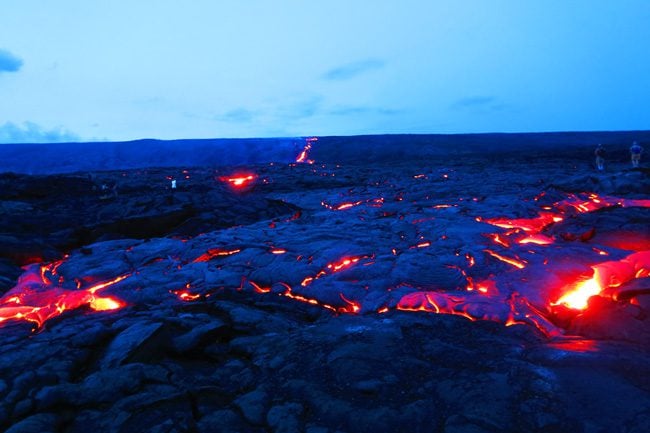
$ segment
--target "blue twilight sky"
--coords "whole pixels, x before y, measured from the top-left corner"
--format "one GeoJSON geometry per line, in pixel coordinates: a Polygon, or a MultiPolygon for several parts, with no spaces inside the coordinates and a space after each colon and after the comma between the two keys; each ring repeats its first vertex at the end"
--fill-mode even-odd
{"type": "Polygon", "coordinates": [[[650,0],[187,0],[0,0],[0,142],[157,138],[245,137],[398,133],[439,133],[650,129],[650,0]]]}

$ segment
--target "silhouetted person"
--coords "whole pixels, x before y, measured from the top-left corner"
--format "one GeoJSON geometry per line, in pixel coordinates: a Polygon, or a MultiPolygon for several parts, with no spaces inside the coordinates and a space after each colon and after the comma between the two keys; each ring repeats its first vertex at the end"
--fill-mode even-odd
{"type": "Polygon", "coordinates": [[[599,171],[602,171],[604,168],[604,164],[605,150],[602,144],[598,144],[598,145],[595,151],[596,162],[596,166],[599,171]]]}
{"type": "Polygon", "coordinates": [[[633,167],[635,168],[639,167],[642,151],[643,153],[643,147],[641,147],[635,140],[630,148],[631,160],[631,162],[633,167]]]}

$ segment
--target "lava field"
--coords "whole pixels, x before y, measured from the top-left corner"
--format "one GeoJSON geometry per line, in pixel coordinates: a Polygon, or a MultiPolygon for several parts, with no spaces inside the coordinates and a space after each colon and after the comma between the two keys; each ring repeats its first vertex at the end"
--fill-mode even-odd
{"type": "Polygon", "coordinates": [[[42,175],[0,173],[0,427],[8,432],[409,432],[646,432],[650,418],[650,170],[617,163],[600,173],[591,168],[588,148],[583,161],[567,156],[560,147],[533,154],[470,153],[447,158],[387,158],[344,163],[320,162],[315,152],[320,141],[311,137],[292,161],[204,167],[165,167],[42,175]]]}

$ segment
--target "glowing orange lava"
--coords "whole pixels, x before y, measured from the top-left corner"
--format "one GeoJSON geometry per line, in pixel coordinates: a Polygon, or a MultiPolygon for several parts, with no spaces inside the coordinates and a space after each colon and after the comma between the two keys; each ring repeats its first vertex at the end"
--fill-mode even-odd
{"type": "Polygon", "coordinates": [[[589,298],[599,294],[603,289],[594,278],[577,283],[574,289],[566,293],[555,302],[550,305],[559,305],[561,304],[573,309],[578,309],[583,310],[587,308],[589,298]]]}
{"type": "Polygon", "coordinates": [[[512,258],[504,256],[493,251],[488,249],[483,250],[491,256],[501,261],[509,264],[519,269],[523,269],[526,265],[526,262],[518,258],[512,258]]]}
{"type": "Polygon", "coordinates": [[[206,262],[213,259],[213,258],[218,257],[228,256],[239,253],[242,249],[234,249],[230,250],[222,248],[212,248],[194,260],[194,262],[206,262]]]}
{"type": "Polygon", "coordinates": [[[309,276],[305,277],[301,283],[301,286],[305,287],[311,283],[315,280],[320,278],[328,274],[328,272],[333,273],[339,272],[341,270],[349,267],[363,259],[369,259],[374,256],[370,256],[365,255],[359,256],[347,257],[343,258],[336,262],[330,263],[326,265],[325,269],[320,270],[317,274],[313,276],[309,276]]]}
{"type": "Polygon", "coordinates": [[[238,174],[229,177],[225,176],[220,177],[219,180],[229,183],[232,187],[239,188],[246,186],[258,177],[253,174],[238,174]]]}
{"type": "Polygon", "coordinates": [[[625,199],[612,197],[600,196],[593,194],[586,194],[586,198],[582,198],[572,193],[567,199],[556,203],[552,206],[544,206],[545,212],[540,212],[537,217],[512,219],[506,218],[482,219],[478,216],[477,221],[484,221],[489,224],[504,228],[517,228],[532,233],[539,233],[545,228],[551,224],[563,221],[567,212],[571,210],[580,213],[586,213],[595,211],[603,208],[615,206],[628,207],[650,207],[650,199],[625,199]]]}
{"type": "Polygon", "coordinates": [[[90,306],[93,310],[98,311],[104,311],[115,310],[123,307],[125,304],[120,301],[110,297],[103,298],[95,298],[90,302],[90,306]]]}
{"type": "Polygon", "coordinates": [[[540,233],[535,233],[537,234],[532,234],[518,241],[519,244],[526,244],[531,243],[539,245],[549,245],[554,242],[553,238],[547,236],[540,233]]]}
{"type": "Polygon", "coordinates": [[[324,201],[321,201],[321,205],[326,208],[330,210],[337,211],[345,210],[366,203],[373,207],[381,207],[384,202],[384,198],[378,198],[374,199],[361,200],[354,202],[344,202],[337,205],[332,205],[324,201]]]}
{"type": "Polygon", "coordinates": [[[593,272],[593,276],[589,279],[581,281],[571,287],[556,301],[551,303],[552,306],[563,305],[572,309],[583,310],[587,308],[589,298],[596,295],[605,295],[617,298],[616,288],[636,278],[644,278],[650,276],[650,250],[646,251],[642,251],[631,254],[619,261],[609,261],[597,264],[592,266],[593,272]]]}
{"type": "Polygon", "coordinates": [[[363,201],[358,201],[356,202],[348,202],[342,203],[338,205],[330,205],[324,202],[321,202],[321,205],[331,210],[335,210],[335,211],[348,209],[359,205],[363,203],[363,201]]]}
{"type": "Polygon", "coordinates": [[[99,291],[115,284],[129,277],[130,274],[121,275],[111,280],[93,285],[85,289],[70,290],[59,285],[64,283],[62,276],[58,278],[54,284],[50,276],[56,275],[56,269],[61,262],[41,266],[31,265],[19,279],[17,284],[0,299],[0,323],[11,320],[23,320],[31,322],[40,327],[48,320],[60,315],[64,312],[86,306],[95,311],[103,311],[114,310],[124,307],[125,303],[112,297],[103,297],[98,295],[99,291]]]}
{"type": "Polygon", "coordinates": [[[544,212],[533,218],[527,218],[511,219],[505,218],[485,219],[484,221],[488,223],[502,228],[506,228],[510,229],[514,228],[518,228],[528,232],[532,232],[537,233],[543,230],[544,228],[553,223],[562,221],[564,217],[553,213],[544,212]]]}
{"type": "Polygon", "coordinates": [[[306,143],[307,143],[303,149],[297,157],[295,161],[297,163],[305,163],[312,164],[315,162],[312,160],[308,159],[308,155],[312,147],[312,143],[318,141],[318,137],[311,137],[306,139],[306,143]]]}

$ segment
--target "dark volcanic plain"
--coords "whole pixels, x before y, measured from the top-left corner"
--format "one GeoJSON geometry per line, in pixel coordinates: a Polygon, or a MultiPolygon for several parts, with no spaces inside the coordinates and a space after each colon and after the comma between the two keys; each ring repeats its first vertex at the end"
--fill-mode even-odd
{"type": "Polygon", "coordinates": [[[469,137],[445,148],[417,137],[340,138],[289,142],[299,151],[312,144],[302,163],[287,161],[160,167],[43,175],[0,173],[0,429],[9,432],[308,432],[440,432],[449,433],[532,432],[647,433],[650,416],[650,169],[631,169],[627,159],[628,135],[611,137],[605,172],[596,172],[592,166],[593,144],[602,137],[564,135],[527,148],[525,136],[498,148],[499,137],[469,137]],[[607,268],[613,275],[583,310],[554,304],[567,290],[607,268]],[[238,186],[228,180],[251,175],[238,186]],[[170,178],[177,179],[177,190],[172,192],[170,178]]]}

